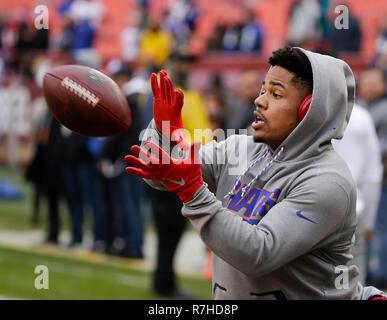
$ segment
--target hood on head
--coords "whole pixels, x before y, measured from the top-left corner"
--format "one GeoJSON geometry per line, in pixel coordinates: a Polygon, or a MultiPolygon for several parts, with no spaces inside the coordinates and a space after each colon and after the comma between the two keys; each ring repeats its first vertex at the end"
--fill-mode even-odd
{"type": "Polygon", "coordinates": [[[351,114],[355,98],[355,79],[351,70],[347,63],[342,60],[326,55],[324,55],[298,48],[306,55],[311,64],[313,75],[313,96],[309,110],[304,118],[300,123],[286,139],[282,143],[277,149],[277,151],[284,147],[285,149],[284,155],[280,160],[291,160],[300,159],[318,154],[330,143],[332,139],[341,139],[349,121],[351,114]]]}
{"type": "MultiPolygon", "coordinates": [[[[308,111],[303,119],[298,125],[273,153],[270,161],[263,165],[261,169],[255,176],[242,190],[242,197],[250,187],[277,159],[281,161],[299,161],[319,154],[326,148],[330,146],[332,139],[341,139],[349,121],[354,103],[355,95],[355,80],[352,72],[350,68],[344,61],[325,55],[315,53],[299,48],[307,57],[311,64],[313,75],[313,88],[311,104],[308,111]]],[[[266,157],[267,153],[264,154],[252,162],[236,180],[232,189],[225,197],[235,197],[235,191],[246,174],[251,168],[260,162],[266,157]]],[[[268,151],[273,151],[268,145],[268,151]]]]}

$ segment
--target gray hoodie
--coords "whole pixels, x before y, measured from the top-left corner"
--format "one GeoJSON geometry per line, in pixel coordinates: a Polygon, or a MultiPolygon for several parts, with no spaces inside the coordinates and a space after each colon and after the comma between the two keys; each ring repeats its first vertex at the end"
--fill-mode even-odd
{"type": "MultiPolygon", "coordinates": [[[[341,60],[303,50],[312,65],[314,86],[311,107],[303,120],[275,151],[264,144],[254,142],[252,137],[244,135],[234,135],[219,143],[214,141],[201,148],[202,173],[205,183],[190,201],[185,203],[182,212],[190,221],[208,248],[212,251],[213,283],[213,295],[215,299],[363,299],[365,295],[382,294],[373,288],[364,289],[358,281],[358,268],[347,264],[352,258],[351,252],[356,224],[356,188],[346,163],[336,154],[331,144],[331,139],[341,139],[349,119],[354,101],[355,81],[351,70],[347,64],[341,60]]],[[[161,141],[153,134],[147,134],[145,140],[161,141]]],[[[147,180],[152,186],[161,189],[160,183],[147,180]]],[[[168,148],[165,138],[161,146],[168,148]]],[[[155,128],[152,121],[149,128],[155,128]]]]}

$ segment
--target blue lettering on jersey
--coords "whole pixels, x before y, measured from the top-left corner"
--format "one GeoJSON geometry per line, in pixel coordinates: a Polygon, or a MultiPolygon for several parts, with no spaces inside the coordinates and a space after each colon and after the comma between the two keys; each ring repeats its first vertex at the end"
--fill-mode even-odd
{"type": "Polygon", "coordinates": [[[278,199],[280,193],[280,189],[275,189],[273,192],[262,189],[252,188],[245,194],[243,198],[241,197],[242,193],[242,187],[240,182],[235,192],[237,192],[229,202],[227,208],[240,214],[242,214],[243,220],[251,224],[257,224],[276,203],[278,199]]]}

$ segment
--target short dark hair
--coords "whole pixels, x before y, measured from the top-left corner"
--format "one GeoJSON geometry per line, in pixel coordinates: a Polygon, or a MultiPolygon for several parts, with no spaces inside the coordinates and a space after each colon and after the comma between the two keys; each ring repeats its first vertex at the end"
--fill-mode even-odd
{"type": "Polygon", "coordinates": [[[302,86],[308,88],[311,94],[313,87],[313,77],[312,68],[309,60],[303,52],[299,49],[287,46],[273,52],[271,57],[269,59],[269,63],[273,66],[279,66],[284,68],[295,75],[293,79],[294,83],[302,86]]]}

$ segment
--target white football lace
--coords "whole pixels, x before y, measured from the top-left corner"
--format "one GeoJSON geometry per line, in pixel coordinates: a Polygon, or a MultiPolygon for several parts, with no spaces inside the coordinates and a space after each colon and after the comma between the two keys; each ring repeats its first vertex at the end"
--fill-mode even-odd
{"type": "Polygon", "coordinates": [[[62,80],[61,84],[62,86],[71,92],[75,94],[85,101],[90,104],[94,107],[97,105],[100,100],[97,96],[79,84],[73,80],[67,77],[66,77],[62,80]]]}

